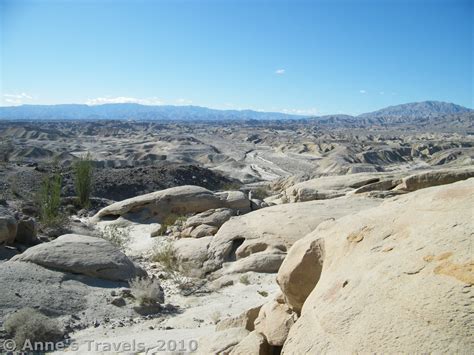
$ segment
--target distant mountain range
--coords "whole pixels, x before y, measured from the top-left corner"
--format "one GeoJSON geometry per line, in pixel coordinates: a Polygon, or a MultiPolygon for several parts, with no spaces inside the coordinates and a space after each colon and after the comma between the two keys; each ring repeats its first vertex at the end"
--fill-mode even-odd
{"type": "Polygon", "coordinates": [[[401,118],[401,117],[410,118],[424,118],[433,117],[441,115],[464,113],[473,112],[473,110],[462,106],[451,103],[436,101],[426,101],[422,102],[410,103],[387,107],[376,111],[359,115],[359,117],[370,118],[384,117],[401,118]]]}
{"type": "MultiPolygon", "coordinates": [[[[129,103],[121,104],[108,104],[92,106],[77,104],[49,105],[28,105],[4,107],[0,107],[0,119],[15,120],[99,120],[103,119],[134,120],[199,121],[258,120],[284,120],[310,118],[309,116],[301,116],[275,112],[264,112],[249,110],[219,110],[196,106],[151,106],[129,103]]],[[[311,118],[325,122],[335,121],[339,122],[343,121],[352,122],[359,120],[363,121],[395,119],[411,120],[431,118],[439,116],[458,114],[473,113],[473,110],[456,104],[436,101],[423,101],[425,102],[410,103],[389,107],[376,111],[355,116],[343,115],[329,115],[311,118]]]]}
{"type": "Polygon", "coordinates": [[[81,120],[85,119],[89,120],[110,119],[125,120],[150,120],[203,121],[234,120],[286,120],[291,119],[302,118],[298,116],[275,112],[264,112],[249,110],[220,110],[197,106],[171,106],[167,105],[153,106],[130,103],[119,103],[117,104],[107,104],[90,106],[78,104],[46,105],[28,105],[4,107],[0,107],[0,119],[24,120],[47,119],[74,119],[81,120]]]}

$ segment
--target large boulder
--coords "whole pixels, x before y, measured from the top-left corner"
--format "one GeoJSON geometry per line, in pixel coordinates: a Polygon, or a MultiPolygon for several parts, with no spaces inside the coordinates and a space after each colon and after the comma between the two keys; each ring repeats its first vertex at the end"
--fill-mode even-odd
{"type": "Polygon", "coordinates": [[[123,217],[130,220],[141,223],[156,222],[162,222],[170,215],[182,215],[190,213],[199,213],[210,209],[225,208],[233,209],[243,213],[250,211],[250,202],[244,193],[239,191],[231,191],[215,193],[198,186],[187,185],[167,189],[139,196],[114,203],[102,209],[94,216],[93,220],[97,222],[104,219],[123,217]]]}
{"type": "Polygon", "coordinates": [[[270,249],[262,252],[253,253],[234,262],[224,263],[222,270],[214,275],[219,277],[219,274],[231,274],[251,272],[266,273],[276,273],[279,269],[286,255],[287,254],[279,250],[274,250],[270,249]]]}
{"type": "Polygon", "coordinates": [[[75,315],[80,316],[83,322],[89,322],[106,317],[121,317],[130,316],[130,310],[116,307],[107,303],[107,299],[110,295],[111,288],[126,287],[126,283],[92,278],[82,275],[66,273],[49,269],[30,263],[11,260],[0,264],[0,283],[1,287],[0,298],[0,322],[9,314],[16,310],[26,307],[34,308],[48,315],[55,316],[75,315]]]}
{"type": "Polygon", "coordinates": [[[286,189],[282,194],[282,198],[288,202],[300,202],[329,199],[345,195],[346,193],[362,186],[377,182],[383,177],[387,177],[387,174],[373,173],[359,173],[357,174],[353,174],[334,176],[328,176],[311,179],[303,182],[298,183],[286,189]]]}
{"type": "Polygon", "coordinates": [[[220,331],[231,328],[239,328],[243,327],[249,331],[254,331],[254,323],[259,314],[261,308],[261,304],[260,306],[254,307],[247,310],[238,316],[230,318],[227,318],[219,322],[216,327],[216,331],[220,331]]]}
{"type": "Polygon", "coordinates": [[[203,264],[207,259],[208,253],[208,249],[212,236],[195,239],[193,238],[185,238],[179,239],[173,242],[173,248],[177,261],[178,266],[180,270],[194,276],[204,276],[204,271],[202,268],[203,264]]]}
{"type": "Polygon", "coordinates": [[[9,244],[14,243],[17,232],[17,222],[15,218],[12,213],[10,213],[7,209],[0,206],[0,244],[9,244]]]}
{"type": "Polygon", "coordinates": [[[278,300],[273,300],[263,305],[255,322],[255,330],[259,333],[263,335],[269,345],[276,346],[282,346],[286,339],[291,328],[295,323],[297,319],[296,313],[292,312],[287,304],[278,302],[278,300]]]}
{"type": "Polygon", "coordinates": [[[216,234],[218,230],[218,228],[214,226],[212,226],[205,224],[201,224],[195,228],[191,231],[190,232],[190,237],[195,238],[200,238],[208,236],[212,236],[216,234]]]}
{"type": "Polygon", "coordinates": [[[68,234],[59,237],[54,241],[47,243],[43,243],[28,249],[25,252],[14,257],[11,261],[17,261],[30,262],[51,269],[59,271],[85,275],[103,279],[119,281],[126,281],[138,276],[144,276],[144,271],[138,267],[124,254],[109,242],[103,239],[87,236],[72,234],[68,234]]]}
{"type": "Polygon", "coordinates": [[[28,245],[33,244],[37,242],[37,224],[34,218],[25,216],[21,219],[18,222],[17,234],[15,240],[16,242],[28,245]]]}
{"type": "Polygon", "coordinates": [[[289,251],[278,272],[277,281],[284,295],[286,302],[294,312],[300,313],[303,305],[306,299],[313,289],[318,281],[320,277],[322,269],[322,263],[324,256],[324,246],[320,238],[315,238],[312,233],[294,244],[289,251]]]}
{"type": "Polygon", "coordinates": [[[474,170],[473,166],[468,168],[458,169],[451,169],[435,170],[416,174],[403,178],[401,183],[395,187],[396,190],[413,191],[424,188],[448,184],[474,177],[474,170]]]}
{"type": "Polygon", "coordinates": [[[229,208],[220,208],[218,209],[213,209],[200,213],[188,218],[185,224],[185,227],[196,227],[203,224],[219,228],[229,219],[236,214],[235,211],[229,208]]]}
{"type": "Polygon", "coordinates": [[[301,316],[291,329],[283,349],[284,354],[323,353],[356,353],[361,352],[376,353],[463,353],[474,347],[472,303],[474,279],[474,263],[472,259],[472,227],[474,199],[474,179],[448,185],[424,189],[389,200],[377,207],[344,217],[332,223],[326,223],[314,230],[314,238],[320,238],[324,246],[323,269],[319,281],[303,305],[301,316]]]}
{"type": "MultiPolygon", "coordinates": [[[[312,201],[301,203],[278,205],[254,211],[241,216],[233,217],[223,225],[212,239],[208,248],[209,259],[205,264],[210,271],[220,268],[224,262],[240,261],[251,256],[261,270],[266,269],[270,272],[277,272],[287,250],[298,240],[312,231],[322,222],[327,219],[340,217],[367,208],[379,205],[382,201],[358,196],[320,201],[312,201]],[[264,265],[267,259],[268,267],[264,265]],[[275,254],[274,258],[268,255],[275,254]],[[275,259],[280,259],[276,264],[275,259]]],[[[248,261],[242,261],[242,270],[251,270],[251,266],[248,261]]],[[[237,264],[232,270],[240,269],[237,264]]]]}
{"type": "Polygon", "coordinates": [[[261,334],[256,331],[252,331],[235,346],[234,346],[229,355],[268,355],[272,354],[271,349],[265,338],[261,334]]]}
{"type": "Polygon", "coordinates": [[[236,345],[246,337],[250,332],[244,328],[230,328],[225,330],[216,332],[202,338],[198,340],[199,346],[197,354],[207,355],[216,354],[229,354],[236,345]]]}

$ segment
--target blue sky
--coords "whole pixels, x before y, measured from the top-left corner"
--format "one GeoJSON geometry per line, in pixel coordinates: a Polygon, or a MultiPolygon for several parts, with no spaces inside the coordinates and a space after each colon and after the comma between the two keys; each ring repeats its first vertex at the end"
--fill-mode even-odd
{"type": "Polygon", "coordinates": [[[263,110],[307,114],[347,113],[356,114],[395,104],[426,100],[442,100],[473,107],[473,0],[425,0],[268,1],[258,0],[171,1],[110,0],[42,1],[0,0],[1,60],[0,105],[73,103],[138,102],[146,104],[190,104],[218,108],[263,110]]]}

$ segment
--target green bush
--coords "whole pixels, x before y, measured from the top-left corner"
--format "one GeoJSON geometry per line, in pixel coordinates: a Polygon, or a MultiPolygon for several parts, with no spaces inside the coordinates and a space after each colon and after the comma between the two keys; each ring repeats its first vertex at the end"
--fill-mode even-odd
{"type": "Polygon", "coordinates": [[[252,191],[252,198],[256,199],[263,200],[271,195],[271,192],[269,188],[267,187],[260,187],[252,191]]]}
{"type": "Polygon", "coordinates": [[[61,192],[62,178],[59,173],[52,173],[45,176],[43,180],[39,191],[38,202],[40,209],[40,221],[45,225],[51,226],[52,225],[57,225],[63,218],[60,213],[61,201],[61,192]]]}
{"type": "Polygon", "coordinates": [[[90,153],[87,154],[79,158],[74,164],[74,181],[76,193],[79,201],[79,205],[84,208],[89,207],[90,201],[90,197],[92,190],[92,177],[93,167],[90,153]]]}
{"type": "Polygon", "coordinates": [[[18,349],[22,348],[27,340],[32,344],[59,341],[63,335],[57,323],[54,319],[50,318],[36,310],[32,308],[22,308],[8,317],[4,323],[4,327],[6,331],[15,341],[18,349]]]}

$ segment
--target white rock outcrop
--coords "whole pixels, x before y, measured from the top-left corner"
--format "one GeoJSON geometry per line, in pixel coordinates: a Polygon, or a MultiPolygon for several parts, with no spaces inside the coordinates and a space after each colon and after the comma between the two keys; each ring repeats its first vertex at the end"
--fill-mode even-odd
{"type": "Polygon", "coordinates": [[[474,348],[472,301],[474,280],[474,264],[472,251],[473,231],[474,178],[449,185],[424,189],[389,200],[380,206],[341,218],[334,222],[321,224],[308,239],[313,238],[324,247],[323,267],[320,279],[302,306],[301,316],[290,330],[283,348],[283,354],[324,353],[355,353],[359,352],[380,353],[464,353],[474,348]]]}
{"type": "Polygon", "coordinates": [[[126,281],[138,276],[144,276],[145,272],[134,264],[129,258],[109,242],[103,239],[88,236],[73,234],[68,234],[59,237],[52,242],[39,244],[12,258],[11,261],[30,262],[52,270],[80,274],[103,279],[117,281],[126,281]]]}

